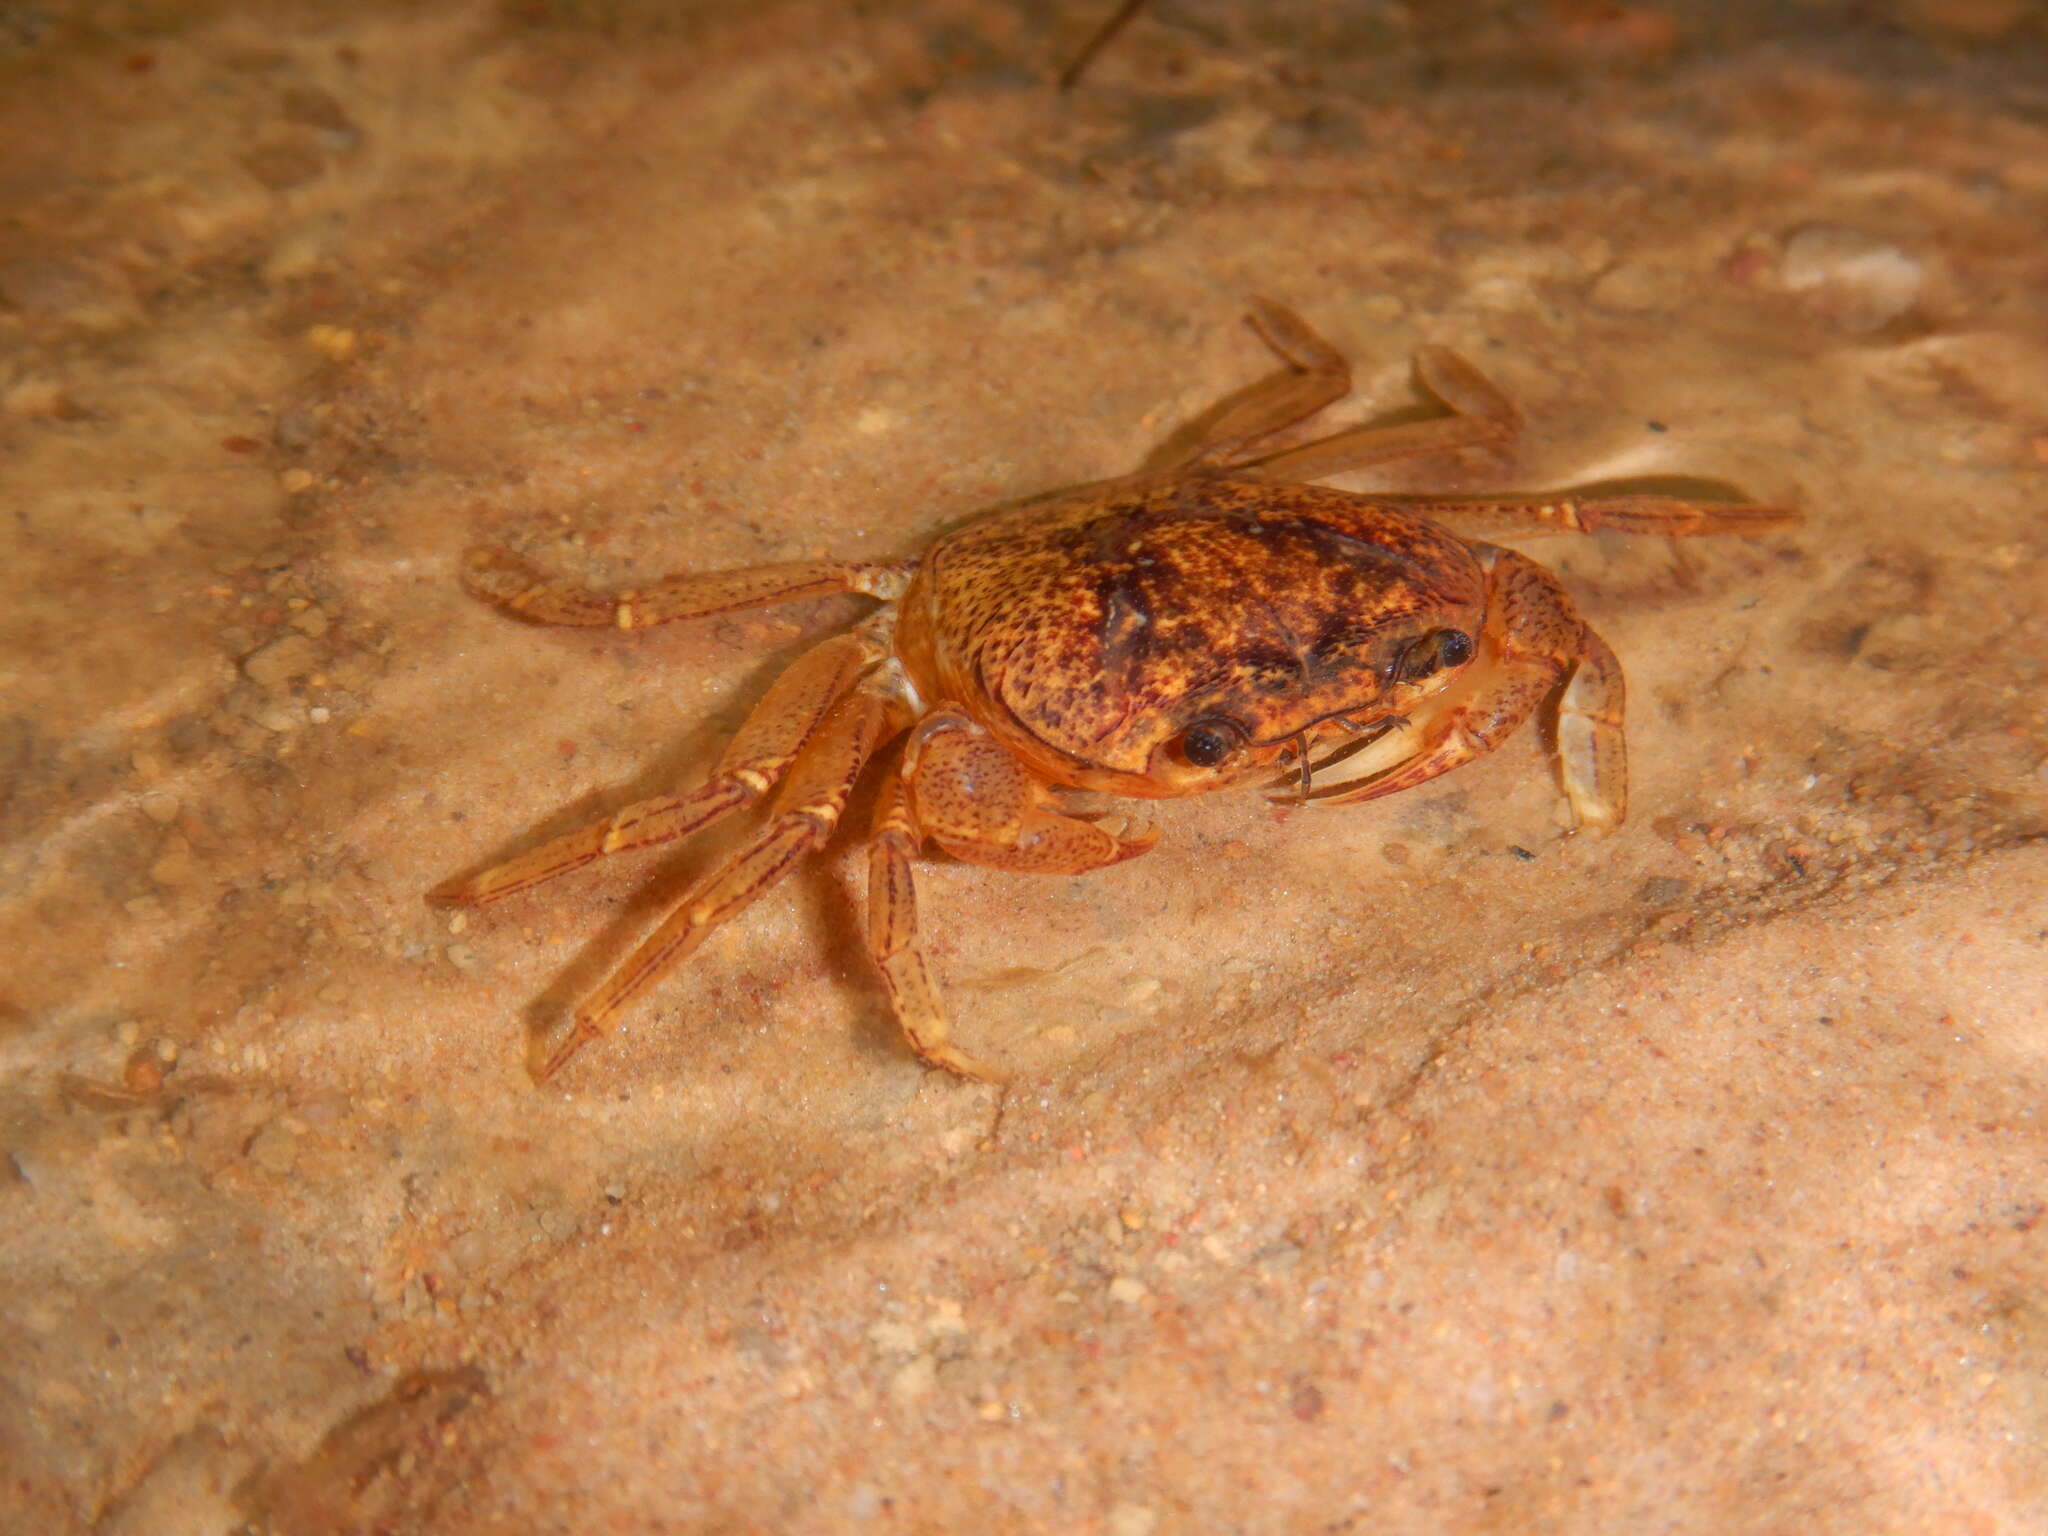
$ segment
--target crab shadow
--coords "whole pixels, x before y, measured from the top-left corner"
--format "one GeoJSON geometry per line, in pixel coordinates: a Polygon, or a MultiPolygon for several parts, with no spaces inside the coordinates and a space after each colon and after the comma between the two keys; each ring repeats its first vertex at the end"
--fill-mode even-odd
{"type": "MultiPolygon", "coordinates": [[[[626,852],[471,913],[470,921],[480,927],[510,922],[564,928],[594,926],[544,988],[521,1008],[528,1072],[537,1073],[546,1045],[564,1030],[576,1004],[598,987],[701,879],[718,869],[758,832],[774,792],[723,821],[675,843],[626,852]]],[[[739,723],[782,671],[817,641],[844,628],[833,615],[751,667],[724,708],[670,736],[631,778],[578,797],[509,837],[455,877],[474,875],[575,829],[603,820],[636,801],[689,790],[706,781],[739,723]]],[[[875,773],[869,770],[830,842],[780,882],[801,894],[806,944],[833,973],[866,980],[867,958],[857,907],[849,904],[833,871],[850,845],[863,841],[872,813],[875,773]]],[[[690,1011],[732,1016],[749,1006],[742,997],[730,996],[690,1011]]],[[[634,1012],[636,1022],[667,1013],[656,996],[634,1012]]],[[[879,1020],[872,1034],[878,1054],[888,1041],[879,1020]]]]}

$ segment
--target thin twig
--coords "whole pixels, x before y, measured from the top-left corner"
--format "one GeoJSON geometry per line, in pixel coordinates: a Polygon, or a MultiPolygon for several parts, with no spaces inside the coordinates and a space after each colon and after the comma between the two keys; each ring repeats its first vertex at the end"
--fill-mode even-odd
{"type": "Polygon", "coordinates": [[[1128,23],[1145,4],[1145,0],[1124,0],[1116,12],[1100,27],[1080,53],[1059,77],[1058,88],[1063,93],[1073,89],[1096,56],[1128,23]]]}

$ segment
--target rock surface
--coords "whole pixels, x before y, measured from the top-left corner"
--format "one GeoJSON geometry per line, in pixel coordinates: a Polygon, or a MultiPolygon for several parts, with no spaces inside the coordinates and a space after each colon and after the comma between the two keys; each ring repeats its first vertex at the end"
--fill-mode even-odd
{"type": "Polygon", "coordinates": [[[1104,11],[951,0],[897,6],[121,5],[0,14],[0,946],[0,1474],[7,1532],[1086,1531],[2027,1531],[2048,1528],[2048,740],[2042,502],[2048,478],[2041,10],[1810,6],[1154,6],[1063,96],[1048,85],[1104,11]],[[1518,455],[1403,466],[1398,491],[1704,476],[1808,509],[1805,527],[1755,542],[1540,542],[1629,670],[1633,819],[1601,844],[1567,837],[1539,731],[1420,792],[1339,813],[1276,815],[1254,796],[1164,806],[1157,852],[1079,881],[925,865],[921,898],[964,1043],[1016,1075],[1006,1092],[931,1076],[904,1054],[863,956],[853,840],[723,931],[622,1031],[537,1092],[528,1051],[728,838],[582,875],[479,915],[428,910],[435,882],[702,772],[778,665],[861,610],[850,598],[632,635],[522,627],[464,597],[457,562],[479,540],[593,582],[815,555],[891,558],[990,504],[1120,472],[1270,363],[1240,317],[1251,292],[1295,305],[1355,360],[1354,420],[1410,408],[1410,350],[1449,342],[1506,383],[1530,419],[1518,455]]]}

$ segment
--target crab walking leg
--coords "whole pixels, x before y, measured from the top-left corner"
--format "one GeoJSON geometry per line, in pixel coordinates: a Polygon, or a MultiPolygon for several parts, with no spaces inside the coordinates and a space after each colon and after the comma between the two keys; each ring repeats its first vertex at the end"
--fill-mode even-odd
{"type": "Polygon", "coordinates": [[[742,849],[691,889],[672,913],[575,1012],[573,1029],[537,1074],[541,1082],[553,1076],[581,1046],[605,1034],[614,1020],[688,957],[712,930],[745,908],[831,837],[864,765],[885,733],[903,724],[903,705],[879,692],[863,686],[841,698],[793,765],[767,822],[742,849]]]}
{"type": "Polygon", "coordinates": [[[1581,826],[1602,833],[1624,821],[1627,805],[1627,767],[1624,730],[1625,681],[1620,663],[1604,641],[1589,628],[1583,628],[1575,669],[1559,699],[1556,733],[1561,778],[1566,795],[1581,826]]]}
{"type": "Polygon", "coordinates": [[[1394,733],[1359,756],[1366,775],[1312,796],[1324,805],[1361,802],[1410,789],[1495,749],[1534,712],[1574,665],[1586,667],[1587,681],[1572,709],[1573,733],[1566,769],[1567,794],[1581,825],[1590,831],[1607,831],[1619,822],[1625,808],[1625,756],[1620,724],[1620,668],[1604,644],[1588,632],[1565,591],[1547,570],[1513,551],[1474,545],[1490,575],[1490,617],[1478,660],[1458,683],[1417,711],[1417,732],[1394,733]]]}
{"type": "Polygon", "coordinates": [[[933,713],[916,729],[906,752],[903,770],[917,822],[932,841],[963,861],[1020,873],[1077,874],[1137,857],[1156,845],[1158,831],[1147,824],[1118,834],[1051,808],[1049,793],[985,729],[964,714],[950,710],[933,713]]]}
{"type": "Polygon", "coordinates": [[[878,798],[869,852],[868,938],[870,949],[884,980],[898,1024],[915,1053],[928,1064],[977,1081],[998,1081],[991,1071],[952,1043],[944,1007],[924,953],[919,946],[913,861],[922,839],[900,769],[891,772],[878,798]]]}
{"type": "Polygon", "coordinates": [[[1352,384],[1348,360],[1290,309],[1256,296],[1250,302],[1250,320],[1268,345],[1292,368],[1251,388],[1205,429],[1199,446],[1186,462],[1193,464],[1221,464],[1229,462],[1251,444],[1308,417],[1349,393],[1352,384]]]}
{"type": "Polygon", "coordinates": [[[854,592],[885,599],[900,597],[912,573],[912,563],[864,564],[837,562],[795,562],[694,575],[671,575],[647,587],[606,594],[550,578],[520,557],[499,548],[471,550],[463,572],[464,586],[473,596],[534,622],[553,625],[634,629],[830,594],[854,592]]]}
{"type": "Polygon", "coordinates": [[[1758,504],[1698,502],[1671,496],[1643,494],[1605,497],[1560,496],[1465,499],[1401,498],[1397,505],[1439,521],[1454,523],[1460,532],[1495,537],[1525,537],[1555,533],[1592,533],[1605,529],[1624,533],[1672,537],[1760,534],[1799,523],[1803,516],[1797,510],[1758,504]]]}
{"type": "Polygon", "coordinates": [[[1277,482],[1307,482],[1404,458],[1470,447],[1504,445],[1521,430],[1521,414],[1503,391],[1470,362],[1449,347],[1427,346],[1416,349],[1413,366],[1417,384],[1451,411],[1449,416],[1414,422],[1352,428],[1323,439],[1265,457],[1254,457],[1231,472],[1244,477],[1277,482]]]}
{"type": "Polygon", "coordinates": [[[826,713],[865,666],[880,658],[882,645],[859,632],[832,638],[813,648],[781,674],[735,735],[708,781],[691,792],[636,801],[603,820],[586,825],[473,876],[448,882],[428,894],[436,905],[471,907],[494,902],[609,856],[695,834],[765,794],[787,770],[826,713]]]}

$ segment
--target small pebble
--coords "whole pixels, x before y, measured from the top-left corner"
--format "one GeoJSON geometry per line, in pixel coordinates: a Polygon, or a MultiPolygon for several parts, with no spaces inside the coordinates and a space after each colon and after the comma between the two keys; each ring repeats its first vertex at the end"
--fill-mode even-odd
{"type": "Polygon", "coordinates": [[[333,362],[339,363],[348,361],[357,351],[358,338],[355,332],[349,329],[328,324],[317,324],[308,328],[304,338],[310,346],[333,362]]]}
{"type": "Polygon", "coordinates": [[[310,674],[318,663],[319,652],[309,638],[301,634],[290,634],[274,641],[249,654],[242,662],[243,671],[253,681],[273,691],[284,691],[294,679],[310,674]]]}
{"type": "Polygon", "coordinates": [[[919,1354],[893,1372],[888,1385],[889,1394],[899,1402],[914,1402],[929,1395],[936,1383],[936,1363],[931,1355],[919,1354]]]}
{"type": "Polygon", "coordinates": [[[246,1155],[249,1161],[268,1172],[281,1175],[290,1172],[295,1165],[299,1152],[299,1138],[290,1128],[274,1120],[257,1132],[248,1145],[246,1155]]]}
{"type": "Polygon", "coordinates": [[[1295,1418],[1302,1422],[1312,1422],[1321,1416],[1327,1404],[1324,1395],[1316,1385],[1310,1382],[1302,1382],[1295,1385],[1290,1395],[1290,1408],[1295,1418]]]}
{"type": "Polygon", "coordinates": [[[123,1075],[123,1084],[130,1092],[138,1094],[153,1094],[161,1088],[163,1079],[161,1066],[154,1056],[146,1052],[137,1052],[127,1061],[123,1075]]]}
{"type": "Polygon", "coordinates": [[[188,847],[176,846],[169,848],[154,861],[149,870],[150,877],[156,884],[173,887],[191,883],[197,874],[198,866],[188,847]]]}
{"type": "Polygon", "coordinates": [[[1860,333],[1876,330],[1905,313],[1918,299],[1925,279],[1922,264],[1890,241],[1855,229],[1816,225],[1799,230],[1786,243],[1779,265],[1779,280],[1788,291],[1802,295],[1810,307],[1847,332],[1860,333]]]}
{"type": "Polygon", "coordinates": [[[1589,293],[1590,302],[1598,308],[1612,312],[1635,313],[1674,309],[1685,301],[1689,286],[1686,274],[1682,269],[1632,264],[1623,264],[1610,269],[1594,283],[1589,293]]]}

